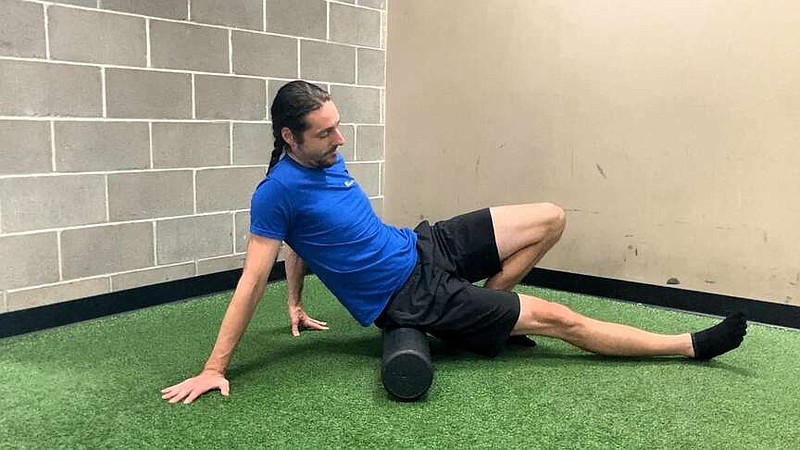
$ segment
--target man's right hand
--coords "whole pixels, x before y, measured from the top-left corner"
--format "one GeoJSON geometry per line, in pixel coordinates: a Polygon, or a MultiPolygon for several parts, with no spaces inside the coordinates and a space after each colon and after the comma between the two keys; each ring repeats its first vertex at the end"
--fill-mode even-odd
{"type": "Polygon", "coordinates": [[[161,391],[162,395],[162,399],[167,400],[171,405],[182,400],[184,404],[189,404],[200,396],[211,390],[220,389],[222,396],[229,396],[229,382],[221,373],[213,370],[206,370],[197,376],[186,380],[178,384],[166,388],[161,391]]]}

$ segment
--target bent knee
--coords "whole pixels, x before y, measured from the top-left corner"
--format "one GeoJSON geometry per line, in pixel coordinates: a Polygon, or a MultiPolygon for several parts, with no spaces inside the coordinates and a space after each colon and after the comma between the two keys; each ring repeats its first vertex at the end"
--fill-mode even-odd
{"type": "Polygon", "coordinates": [[[529,296],[520,295],[520,315],[513,334],[533,334],[556,337],[561,337],[582,325],[584,317],[563,305],[529,296]]]}
{"type": "Polygon", "coordinates": [[[549,232],[553,234],[561,235],[565,229],[566,223],[566,214],[563,208],[553,203],[547,202],[536,204],[536,213],[539,217],[544,219],[544,222],[549,232]]]}

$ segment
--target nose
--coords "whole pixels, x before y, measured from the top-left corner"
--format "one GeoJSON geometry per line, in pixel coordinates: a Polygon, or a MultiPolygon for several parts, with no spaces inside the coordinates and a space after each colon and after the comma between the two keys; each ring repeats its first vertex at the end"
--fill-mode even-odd
{"type": "Polygon", "coordinates": [[[339,146],[345,145],[346,141],[343,135],[338,127],[335,129],[334,140],[334,144],[335,144],[339,146]]]}

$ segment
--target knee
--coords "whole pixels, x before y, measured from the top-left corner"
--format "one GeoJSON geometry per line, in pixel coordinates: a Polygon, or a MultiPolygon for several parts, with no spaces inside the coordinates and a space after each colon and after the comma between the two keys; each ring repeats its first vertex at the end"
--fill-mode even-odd
{"type": "Polygon", "coordinates": [[[560,237],[564,230],[566,225],[566,215],[564,209],[559,206],[552,203],[544,203],[540,205],[543,208],[546,219],[548,230],[553,234],[560,237]]]}
{"type": "Polygon", "coordinates": [[[537,299],[537,301],[529,304],[521,309],[520,320],[524,328],[533,334],[537,334],[561,338],[574,332],[582,326],[584,317],[565,306],[551,302],[537,299]]]}

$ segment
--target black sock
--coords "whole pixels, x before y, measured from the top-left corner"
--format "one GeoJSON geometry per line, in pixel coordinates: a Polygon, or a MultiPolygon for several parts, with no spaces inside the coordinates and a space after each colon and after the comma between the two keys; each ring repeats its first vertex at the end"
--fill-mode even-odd
{"type": "Polygon", "coordinates": [[[708,329],[691,334],[692,342],[695,354],[694,359],[703,360],[708,360],[734,349],[740,345],[746,333],[747,324],[743,312],[737,312],[730,315],[720,323],[708,329]]]}
{"type": "Polygon", "coordinates": [[[513,345],[527,347],[534,347],[537,345],[534,340],[525,335],[516,335],[512,336],[509,336],[507,340],[507,345],[513,345]]]}

